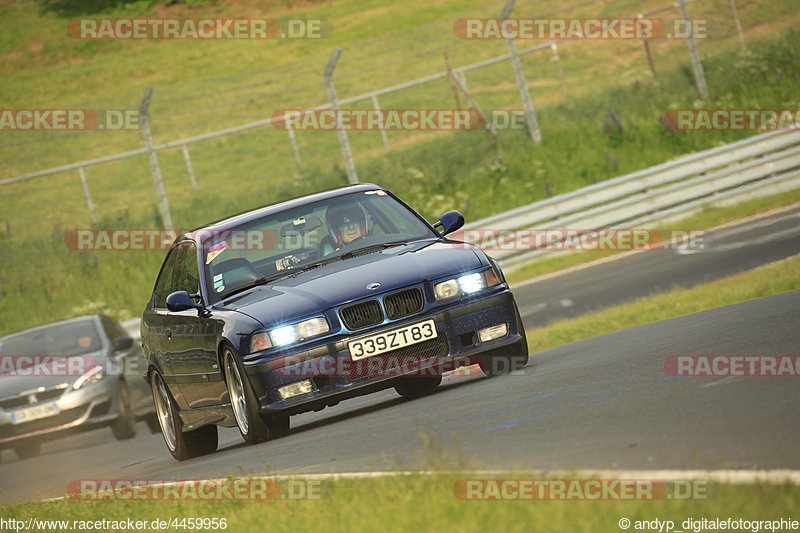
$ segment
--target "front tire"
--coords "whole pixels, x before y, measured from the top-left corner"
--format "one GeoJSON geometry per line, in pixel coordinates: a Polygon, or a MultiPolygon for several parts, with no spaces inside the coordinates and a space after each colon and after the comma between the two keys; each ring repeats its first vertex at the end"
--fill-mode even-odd
{"type": "Polygon", "coordinates": [[[519,370],[528,364],[529,358],[527,346],[527,342],[523,333],[523,338],[513,345],[500,349],[501,353],[491,353],[479,355],[479,366],[486,376],[496,376],[510,373],[510,372],[519,370]]]}
{"type": "Polygon", "coordinates": [[[240,360],[235,354],[233,348],[226,346],[223,352],[223,361],[226,384],[238,428],[243,439],[250,444],[256,444],[267,440],[272,436],[272,432],[261,416],[258,402],[245,372],[243,365],[240,360]]]}
{"type": "Polygon", "coordinates": [[[174,401],[161,376],[157,370],[153,370],[151,374],[151,389],[161,432],[163,436],[168,449],[174,458],[180,461],[215,452],[218,445],[218,434],[216,425],[208,425],[191,431],[183,432],[182,428],[183,424],[179,417],[174,401]]]}

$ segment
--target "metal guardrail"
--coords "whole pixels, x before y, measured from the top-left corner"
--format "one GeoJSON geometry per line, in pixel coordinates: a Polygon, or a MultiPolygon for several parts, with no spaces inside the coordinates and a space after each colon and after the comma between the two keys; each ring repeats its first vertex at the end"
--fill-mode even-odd
{"type": "MultiPolygon", "coordinates": [[[[746,198],[762,196],[800,187],[800,131],[798,123],[795,128],[770,132],[698,153],[550,198],[467,224],[459,234],[469,239],[469,230],[494,231],[573,229],[583,231],[613,228],[632,228],[644,222],[660,221],[688,214],[710,203],[729,203],[746,198]]],[[[554,251],[540,248],[524,250],[516,249],[493,251],[492,255],[505,267],[512,268],[554,251]]]]}

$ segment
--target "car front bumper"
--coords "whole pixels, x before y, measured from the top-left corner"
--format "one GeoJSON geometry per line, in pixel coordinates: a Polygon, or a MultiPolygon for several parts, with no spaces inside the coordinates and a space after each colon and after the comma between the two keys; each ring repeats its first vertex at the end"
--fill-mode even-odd
{"type": "Polygon", "coordinates": [[[381,327],[343,338],[303,351],[277,357],[267,361],[244,362],[246,370],[264,414],[286,413],[293,414],[334,405],[343,399],[370,393],[392,386],[398,380],[422,376],[432,376],[473,363],[476,357],[487,352],[503,354],[506,347],[509,355],[518,355],[519,345],[523,338],[515,302],[510,291],[506,289],[501,292],[483,297],[460,302],[381,327]],[[350,356],[348,342],[355,339],[431,320],[435,322],[437,338],[353,362],[350,356]],[[477,331],[504,323],[508,330],[502,337],[485,342],[479,342],[477,331]],[[279,388],[304,381],[310,381],[310,391],[284,399],[278,393],[279,388]]]}
{"type": "Polygon", "coordinates": [[[26,405],[11,409],[0,409],[0,448],[14,447],[26,440],[47,440],[59,437],[70,432],[87,430],[109,425],[119,417],[116,403],[118,395],[117,386],[112,380],[104,380],[98,383],[88,385],[76,391],[68,389],[58,398],[31,405],[26,405]],[[54,404],[58,412],[53,415],[19,423],[14,423],[12,413],[38,405],[54,404]]]}

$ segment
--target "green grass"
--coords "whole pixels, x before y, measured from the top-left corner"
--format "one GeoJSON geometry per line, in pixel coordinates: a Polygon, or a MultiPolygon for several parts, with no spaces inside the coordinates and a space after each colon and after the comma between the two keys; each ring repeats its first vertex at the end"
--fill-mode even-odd
{"type": "MultiPolygon", "coordinates": [[[[341,97],[442,70],[442,52],[449,46],[455,66],[504,52],[502,43],[452,41],[452,18],[494,13],[496,5],[435,0],[418,11],[380,2],[347,0],[286,7],[281,1],[250,9],[244,4],[197,2],[169,13],[322,17],[342,31],[324,42],[231,43],[141,42],[72,42],[59,33],[67,20],[80,16],[151,16],[161,9],[149,1],[121,3],[98,11],[98,4],[54,0],[40,5],[14,0],[0,5],[7,32],[0,32],[0,56],[22,46],[24,56],[0,61],[4,79],[0,93],[7,107],[52,106],[94,98],[86,107],[135,108],[144,85],[157,84],[152,113],[156,143],[268,116],[275,108],[315,104],[323,97],[320,73],[332,46],[348,45],[337,73],[337,89],[341,97]],[[41,53],[25,48],[38,38],[45,41],[41,53]]],[[[698,106],[683,42],[654,42],[660,75],[654,81],[645,64],[640,43],[610,42],[600,43],[570,42],[559,48],[570,84],[570,97],[562,95],[548,54],[530,56],[524,62],[544,137],[543,146],[534,147],[524,132],[502,131],[496,141],[486,132],[439,134],[389,132],[393,150],[385,154],[377,132],[351,134],[360,179],[387,186],[432,220],[448,209],[461,209],[469,221],[746,136],[736,132],[670,133],[658,119],[669,108],[698,106]],[[621,120],[622,128],[607,127],[611,111],[621,120]]],[[[62,242],[65,230],[91,227],[76,171],[1,187],[3,206],[0,224],[0,334],[98,309],[123,319],[141,313],[163,256],[163,252],[74,252],[62,242]]],[[[346,182],[335,136],[323,133],[298,134],[305,169],[296,171],[285,131],[262,129],[190,147],[200,190],[191,192],[179,149],[158,154],[177,228],[190,228],[230,214],[346,182]]],[[[727,17],[727,1],[692,4],[692,14],[719,20],[719,33],[701,44],[714,107],[799,108],[796,72],[800,72],[800,33],[787,30],[800,17],[789,0],[741,10],[748,38],[748,52],[739,51],[727,17]]],[[[160,228],[147,158],[142,156],[86,169],[98,217],[97,228],[160,228]]],[[[0,140],[0,173],[3,177],[143,145],[138,132],[72,134],[4,132],[0,140]]],[[[486,109],[520,107],[509,65],[503,63],[468,75],[469,86],[486,109]]],[[[445,107],[453,104],[449,85],[444,81],[381,98],[383,107],[445,107]]],[[[575,16],[629,14],[630,5],[616,1],[584,3],[567,12],[575,16]]],[[[519,13],[564,12],[556,1],[518,3],[519,13]]],[[[647,0],[641,9],[661,6],[663,2],[647,0]]]]}
{"type": "MultiPolygon", "coordinates": [[[[413,10],[372,2],[341,1],[300,6],[286,12],[278,2],[252,9],[240,4],[200,3],[191,9],[176,5],[167,14],[251,16],[316,16],[330,20],[337,30],[323,41],[232,42],[73,41],[63,37],[63,27],[76,11],[33,9],[29,3],[13,2],[2,8],[14,22],[5,34],[7,50],[38,39],[46,43],[41,51],[3,62],[8,81],[0,88],[0,97],[10,108],[83,103],[83,107],[137,108],[145,85],[156,84],[152,109],[154,134],[157,143],[270,116],[276,109],[306,106],[326,101],[320,73],[334,45],[347,47],[335,74],[340,98],[443,70],[444,49],[455,66],[506,52],[502,43],[454,40],[452,33],[453,18],[494,13],[494,5],[438,0],[413,10]]],[[[656,80],[648,73],[640,43],[609,41],[601,43],[575,41],[559,48],[572,92],[564,98],[548,51],[526,56],[525,67],[546,143],[535,149],[523,133],[507,133],[496,143],[484,133],[453,135],[418,132],[389,132],[393,150],[386,156],[376,132],[353,132],[350,136],[361,179],[390,186],[434,217],[443,206],[463,208],[474,218],[582,186],[743,136],[724,132],[672,136],[657,119],[672,107],[692,107],[696,102],[684,42],[659,41],[652,44],[660,69],[656,80]],[[620,117],[625,131],[603,130],[611,111],[620,117]]],[[[282,199],[285,195],[346,183],[335,134],[314,132],[297,134],[305,170],[297,173],[286,133],[269,127],[191,146],[200,191],[191,194],[180,150],[163,151],[159,156],[177,226],[186,227],[204,221],[200,214],[213,210],[212,216],[282,199]]],[[[800,19],[790,0],[741,9],[752,52],[739,54],[726,2],[719,0],[693,5],[693,15],[715,21],[717,30],[701,43],[715,107],[796,107],[797,37],[791,34],[783,44],[756,46],[765,33],[780,37],[800,19]]],[[[14,132],[2,135],[0,176],[4,177],[143,146],[139,131],[76,134],[14,132]]],[[[3,188],[15,202],[3,218],[19,231],[42,231],[57,223],[73,227],[87,223],[86,210],[75,171],[3,188]],[[39,205],[58,204],[58,214],[42,215],[39,205]]],[[[138,157],[86,169],[101,223],[122,219],[131,224],[152,223],[153,190],[146,158],[138,157]]],[[[485,109],[521,107],[509,65],[504,63],[469,73],[469,85],[485,109]]],[[[383,107],[446,107],[454,105],[449,83],[444,80],[381,97],[383,107]]],[[[519,15],[547,12],[573,16],[628,14],[632,7],[619,0],[582,3],[567,11],[556,1],[543,2],[518,2],[519,15]]],[[[151,16],[162,11],[142,0],[100,11],[103,16],[151,16]]],[[[649,0],[636,9],[658,8],[663,2],[649,0]]]]}
{"type": "MultiPolygon", "coordinates": [[[[797,204],[800,200],[800,190],[793,190],[773,195],[744,201],[734,205],[722,207],[715,207],[707,206],[700,212],[670,224],[657,224],[655,229],[662,235],[668,235],[671,230],[694,231],[705,230],[746,217],[767,212],[773,209],[797,204]]],[[[572,253],[565,253],[547,256],[518,268],[507,274],[507,278],[512,284],[522,282],[543,274],[555,272],[617,254],[628,252],[624,250],[598,250],[572,253]]]]}
{"type": "Polygon", "coordinates": [[[690,288],[674,287],[671,291],[637,300],[570,319],[556,321],[539,328],[528,330],[527,335],[530,353],[536,352],[624,329],[737,303],[748,300],[800,289],[800,257],[795,256],[780,262],[690,288]]]}
{"type": "MultiPolygon", "coordinates": [[[[144,502],[87,502],[71,500],[16,505],[3,508],[3,516],[24,520],[35,518],[42,520],[145,520],[193,517],[226,518],[228,532],[261,532],[268,523],[270,531],[310,531],[323,527],[327,531],[529,531],[533,528],[554,532],[593,531],[602,532],[619,531],[618,522],[622,517],[632,520],[631,531],[635,531],[636,521],[672,520],[677,530],[686,518],[765,520],[790,519],[791,510],[800,507],[800,487],[787,484],[713,484],[708,498],[691,500],[594,501],[465,501],[455,496],[454,485],[462,479],[489,479],[489,476],[467,473],[431,475],[419,474],[368,479],[344,479],[323,483],[320,500],[249,502],[144,502]]],[[[499,479],[542,479],[541,475],[518,472],[505,475],[499,479]]]]}

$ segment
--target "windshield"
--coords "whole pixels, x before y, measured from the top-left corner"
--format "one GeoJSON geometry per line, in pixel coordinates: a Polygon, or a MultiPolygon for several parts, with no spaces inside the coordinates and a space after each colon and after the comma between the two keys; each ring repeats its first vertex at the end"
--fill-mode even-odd
{"type": "Polygon", "coordinates": [[[348,194],[279,213],[238,227],[206,242],[203,247],[206,278],[209,282],[208,292],[218,299],[254,282],[275,278],[325,262],[334,260],[343,255],[392,244],[439,237],[417,215],[383,190],[348,194]]]}
{"type": "Polygon", "coordinates": [[[56,356],[73,356],[85,354],[100,350],[102,346],[94,321],[95,320],[88,319],[64,323],[51,324],[8,336],[0,339],[0,355],[33,355],[56,356]]]}

